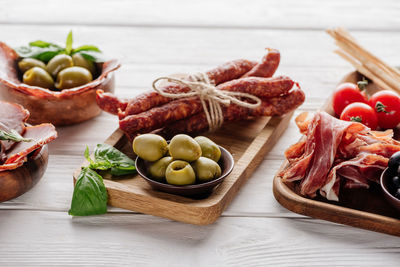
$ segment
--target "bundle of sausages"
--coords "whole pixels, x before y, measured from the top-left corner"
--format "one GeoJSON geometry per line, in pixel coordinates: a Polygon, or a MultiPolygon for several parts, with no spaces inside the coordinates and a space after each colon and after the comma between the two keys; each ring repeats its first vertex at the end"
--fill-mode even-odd
{"type": "MultiPolygon", "coordinates": [[[[288,77],[282,76],[272,77],[280,63],[280,52],[275,49],[267,49],[268,53],[263,57],[260,63],[243,59],[231,61],[210,70],[205,73],[212,82],[220,90],[247,93],[259,97],[262,102],[259,107],[252,109],[232,104],[222,107],[224,122],[240,120],[260,116],[278,116],[289,112],[296,108],[304,102],[305,96],[298,84],[288,77]]],[[[143,93],[130,100],[122,100],[111,94],[98,90],[96,100],[101,109],[119,116],[119,125],[129,138],[134,138],[137,134],[149,132],[160,129],[164,135],[172,135],[178,133],[193,133],[207,131],[209,126],[201,101],[198,97],[192,97],[176,99],[162,96],[155,91],[143,93]]],[[[191,89],[180,84],[168,83],[161,88],[162,92],[173,93],[188,93],[191,89]]]]}

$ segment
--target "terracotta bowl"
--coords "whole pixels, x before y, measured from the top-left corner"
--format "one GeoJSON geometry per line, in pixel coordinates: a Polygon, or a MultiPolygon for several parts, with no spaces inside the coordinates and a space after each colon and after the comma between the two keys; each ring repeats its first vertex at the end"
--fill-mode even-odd
{"type": "Polygon", "coordinates": [[[4,43],[0,41],[0,98],[7,101],[18,103],[30,111],[30,117],[28,122],[32,124],[37,124],[45,122],[49,122],[55,125],[68,125],[82,122],[99,115],[101,111],[96,102],[96,90],[101,89],[106,92],[114,92],[115,80],[113,72],[121,66],[117,60],[111,60],[98,65],[101,70],[100,74],[96,79],[89,83],[82,86],[60,91],[52,91],[41,87],[31,86],[22,83],[18,76],[17,63],[19,57],[15,51],[4,43]]]}
{"type": "Polygon", "coordinates": [[[199,198],[208,196],[212,192],[213,188],[219,184],[230,174],[233,169],[234,165],[234,160],[231,154],[227,150],[220,146],[221,153],[221,157],[218,163],[220,165],[222,173],[220,177],[214,180],[208,182],[197,184],[190,185],[180,186],[171,185],[166,183],[156,181],[147,176],[149,164],[150,163],[138,157],[137,156],[136,163],[136,167],[138,172],[141,177],[147,181],[154,190],[156,190],[178,195],[189,197],[199,198]]]}
{"type": "Polygon", "coordinates": [[[28,157],[28,161],[21,166],[13,170],[3,171],[0,172],[0,202],[10,200],[19,196],[30,190],[42,177],[47,167],[48,159],[48,149],[47,144],[40,148],[40,150],[33,151],[28,157]]]}
{"type": "Polygon", "coordinates": [[[382,174],[380,180],[381,187],[383,191],[385,197],[388,202],[394,207],[400,211],[400,200],[393,196],[390,192],[390,180],[392,177],[392,175],[390,173],[388,168],[386,168],[382,174]]]}

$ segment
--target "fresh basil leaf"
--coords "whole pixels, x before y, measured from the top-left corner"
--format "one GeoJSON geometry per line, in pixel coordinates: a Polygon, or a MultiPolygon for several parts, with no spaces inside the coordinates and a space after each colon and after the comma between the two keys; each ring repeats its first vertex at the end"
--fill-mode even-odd
{"type": "Polygon", "coordinates": [[[128,175],[136,172],[136,168],[134,167],[133,167],[130,169],[126,169],[118,167],[112,167],[110,171],[111,174],[115,176],[119,176],[128,175]]]}
{"type": "Polygon", "coordinates": [[[70,55],[71,54],[73,41],[72,31],[71,30],[67,36],[66,43],[66,45],[65,50],[68,55],[70,55]]]}
{"type": "Polygon", "coordinates": [[[50,45],[49,47],[26,46],[22,46],[15,49],[19,56],[23,58],[34,58],[47,62],[53,57],[63,51],[63,49],[58,46],[54,45],[50,45]]]}
{"type": "Polygon", "coordinates": [[[93,62],[98,63],[105,62],[105,59],[104,59],[102,54],[98,52],[94,51],[80,51],[79,54],[81,54],[84,58],[93,62]]]}
{"type": "Polygon", "coordinates": [[[48,47],[52,44],[51,43],[40,40],[38,40],[36,41],[31,42],[30,41],[29,46],[34,46],[44,48],[44,47],[48,47]]]}
{"type": "Polygon", "coordinates": [[[83,45],[81,46],[76,48],[72,50],[72,52],[73,54],[81,51],[93,51],[101,53],[101,51],[97,46],[91,45],[83,45]]]}
{"type": "Polygon", "coordinates": [[[61,51],[47,51],[43,52],[33,57],[47,63],[49,61],[54,57],[59,54],[63,52],[61,51]]]}
{"type": "Polygon", "coordinates": [[[96,162],[100,162],[105,161],[110,163],[114,167],[120,167],[120,168],[133,170],[135,164],[133,160],[117,149],[107,144],[98,144],[95,150],[94,155],[96,162]]]}
{"type": "Polygon", "coordinates": [[[101,176],[94,171],[87,167],[82,169],[80,174],[77,179],[74,190],[70,209],[68,213],[74,216],[85,216],[92,215],[103,214],[107,212],[107,200],[108,198],[106,189],[101,176]]]}
{"type": "Polygon", "coordinates": [[[17,131],[13,130],[9,131],[11,132],[5,132],[7,131],[0,130],[0,140],[14,141],[17,142],[29,142],[33,141],[33,139],[23,138],[17,131]]]}
{"type": "Polygon", "coordinates": [[[38,40],[36,41],[31,42],[30,41],[29,46],[34,47],[38,47],[42,48],[51,47],[49,46],[54,47],[60,49],[64,49],[58,45],[57,44],[44,41],[40,40],[38,40]]]}
{"type": "Polygon", "coordinates": [[[117,176],[131,174],[136,173],[136,169],[134,161],[117,149],[109,145],[105,144],[98,144],[95,149],[94,154],[94,161],[91,157],[87,146],[84,153],[85,158],[90,162],[88,167],[92,169],[101,171],[110,170],[111,174],[117,176]]]}

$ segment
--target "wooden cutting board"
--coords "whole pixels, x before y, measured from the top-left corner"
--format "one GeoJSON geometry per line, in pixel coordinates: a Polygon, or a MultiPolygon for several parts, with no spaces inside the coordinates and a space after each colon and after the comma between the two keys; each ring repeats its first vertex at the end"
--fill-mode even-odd
{"type": "MultiPolygon", "coordinates": [[[[104,180],[109,197],[109,204],[113,206],[183,222],[200,225],[212,224],[218,218],[235,196],[245,182],[251,175],[287,127],[293,112],[281,117],[266,117],[257,119],[226,124],[216,132],[207,136],[221,146],[227,149],[234,157],[235,165],[231,174],[218,186],[214,190],[211,195],[203,199],[194,199],[170,194],[153,190],[140,175],[134,175],[125,179],[115,180],[104,180]]],[[[117,148],[132,158],[136,157],[132,151],[131,144],[120,129],[118,129],[104,142],[117,148]]],[[[80,168],[74,172],[74,181],[80,172],[80,168]]],[[[82,166],[87,164],[86,160],[82,166]]]]}
{"type": "MultiPolygon", "coordinates": [[[[273,192],[276,199],[281,205],[294,212],[316,218],[374,231],[400,236],[400,212],[395,209],[386,201],[379,185],[374,185],[367,189],[341,189],[339,198],[340,202],[328,201],[323,198],[309,199],[302,196],[297,192],[293,183],[283,183],[280,177],[276,175],[273,182],[273,192]]],[[[340,83],[347,82],[355,83],[362,80],[362,75],[357,72],[352,72],[344,77],[340,83]]],[[[331,104],[331,97],[321,109],[334,116],[334,113],[331,104]]],[[[371,82],[366,90],[371,93],[381,90],[371,82]]],[[[285,161],[278,172],[284,170],[289,162],[285,161]]],[[[398,133],[398,128],[395,131],[395,138],[398,133]]]]}

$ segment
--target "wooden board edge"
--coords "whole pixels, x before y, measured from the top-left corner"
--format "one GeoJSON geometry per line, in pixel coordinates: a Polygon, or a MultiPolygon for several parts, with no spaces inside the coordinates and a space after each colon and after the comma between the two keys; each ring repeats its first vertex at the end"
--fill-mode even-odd
{"type": "MultiPolygon", "coordinates": [[[[278,175],[275,175],[273,182],[273,194],[275,198],[282,206],[291,211],[314,218],[364,229],[392,235],[400,236],[399,220],[389,217],[339,206],[332,204],[306,198],[302,197],[295,193],[284,183],[278,175]]],[[[282,166],[282,167],[286,167],[286,161],[282,166]]]]}

